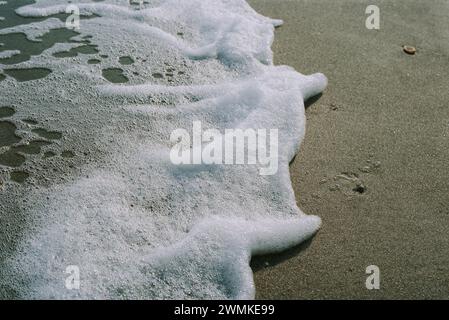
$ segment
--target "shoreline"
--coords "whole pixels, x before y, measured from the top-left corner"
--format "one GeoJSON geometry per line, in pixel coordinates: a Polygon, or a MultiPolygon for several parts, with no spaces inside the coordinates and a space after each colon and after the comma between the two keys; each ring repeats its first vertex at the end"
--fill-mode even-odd
{"type": "Polygon", "coordinates": [[[448,123],[449,80],[444,75],[449,73],[449,34],[443,28],[449,16],[449,10],[445,2],[399,1],[392,3],[380,0],[381,24],[380,30],[365,29],[365,12],[368,2],[296,1],[250,0],[249,4],[258,12],[271,18],[284,19],[284,25],[277,29],[273,46],[275,64],[289,65],[305,75],[320,71],[329,78],[329,86],[322,96],[308,103],[306,136],[299,153],[290,166],[292,182],[300,209],[307,214],[319,215],[323,221],[321,230],[310,240],[279,255],[256,257],[252,261],[257,299],[449,299],[449,259],[447,252],[449,245],[448,207],[449,191],[447,160],[449,156],[448,123]],[[381,277],[380,290],[369,290],[365,287],[366,267],[377,264],[381,277]],[[415,46],[418,51],[413,57],[401,51],[404,44],[415,46]]]}

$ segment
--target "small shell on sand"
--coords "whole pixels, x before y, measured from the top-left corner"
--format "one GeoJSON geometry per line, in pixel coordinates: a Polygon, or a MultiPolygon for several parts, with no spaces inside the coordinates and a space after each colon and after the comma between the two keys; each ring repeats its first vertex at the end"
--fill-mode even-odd
{"type": "Polygon", "coordinates": [[[413,55],[416,53],[416,48],[412,46],[404,45],[403,47],[403,51],[408,54],[413,55]]]}

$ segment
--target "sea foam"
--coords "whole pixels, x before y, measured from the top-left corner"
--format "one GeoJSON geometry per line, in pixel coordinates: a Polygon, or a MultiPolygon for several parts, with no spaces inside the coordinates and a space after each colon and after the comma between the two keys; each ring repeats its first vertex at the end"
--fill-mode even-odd
{"type": "MultiPolygon", "coordinates": [[[[104,298],[171,299],[198,298],[243,299],[254,298],[255,290],[249,262],[254,255],[278,252],[299,244],[317,231],[321,222],[318,217],[305,215],[297,206],[289,175],[289,163],[297,152],[305,130],[304,100],[325,90],[327,79],[321,74],[305,76],[287,66],[273,66],[271,46],[275,27],[282,23],[259,15],[243,0],[168,0],[151,1],[139,10],[129,5],[127,1],[82,2],[78,4],[81,13],[99,16],[81,21],[80,33],[92,36],[100,51],[108,54],[105,64],[111,67],[120,66],[112,58],[124,54],[147,57],[136,62],[140,76],[123,85],[107,84],[95,66],[86,66],[83,56],[67,61],[51,57],[58,45],[20,65],[52,68],[53,73],[38,85],[14,84],[14,90],[41,94],[40,117],[50,119],[49,124],[71,137],[67,143],[95,154],[94,161],[82,164],[78,173],[70,175],[65,182],[30,190],[25,208],[30,221],[15,254],[7,261],[2,282],[24,298],[104,298]],[[255,165],[173,165],[170,161],[170,133],[177,128],[191,128],[193,121],[201,121],[204,127],[222,130],[229,128],[279,128],[279,171],[273,176],[260,176],[255,165]],[[165,64],[184,71],[185,77],[170,83],[150,77],[165,64]],[[80,290],[69,290],[65,287],[66,267],[76,265],[80,272],[80,290]]],[[[21,15],[43,17],[65,11],[66,5],[58,1],[43,0],[16,10],[21,15]]],[[[59,24],[54,20],[26,26],[11,27],[8,32],[20,31],[32,38],[59,24]]],[[[34,94],[30,94],[27,101],[32,104],[34,94]]]]}

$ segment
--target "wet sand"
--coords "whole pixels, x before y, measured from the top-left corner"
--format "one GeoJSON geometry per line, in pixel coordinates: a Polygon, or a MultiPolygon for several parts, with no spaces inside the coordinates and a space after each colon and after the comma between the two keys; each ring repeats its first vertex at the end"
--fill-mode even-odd
{"type": "Polygon", "coordinates": [[[285,25],[277,29],[273,47],[276,64],[288,64],[303,73],[323,72],[329,79],[329,87],[322,96],[309,103],[307,111],[307,134],[300,152],[291,166],[292,179],[299,207],[306,213],[320,216],[323,221],[322,230],[310,241],[281,255],[260,257],[253,260],[258,298],[291,299],[354,299],[384,298],[388,299],[449,298],[449,77],[449,32],[447,28],[449,19],[449,2],[417,0],[375,1],[380,8],[381,24],[379,31],[365,29],[365,9],[372,1],[302,1],[250,0],[250,4],[259,12],[270,17],[284,19],[285,25]],[[365,268],[370,265],[378,265],[381,273],[381,290],[367,290],[365,268]],[[406,44],[417,47],[417,55],[411,56],[403,52],[401,46],[406,44]]]}

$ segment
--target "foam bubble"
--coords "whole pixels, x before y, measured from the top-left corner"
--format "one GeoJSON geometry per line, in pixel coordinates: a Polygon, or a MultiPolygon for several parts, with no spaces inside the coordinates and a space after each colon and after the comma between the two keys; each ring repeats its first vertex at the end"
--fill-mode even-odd
{"type": "MultiPolygon", "coordinates": [[[[171,0],[151,2],[137,11],[125,1],[116,0],[97,3],[86,1],[78,5],[82,14],[94,14],[98,17],[82,21],[81,36],[91,35],[100,53],[109,53],[100,66],[87,63],[89,57],[78,56],[67,59],[56,59],[51,55],[61,47],[51,48],[19,65],[24,68],[39,67],[52,69],[51,76],[40,80],[44,85],[3,81],[11,95],[1,97],[8,103],[23,101],[17,108],[17,116],[30,116],[26,105],[39,104],[39,112],[32,117],[46,119],[47,132],[63,132],[63,150],[74,150],[73,155],[88,154],[88,158],[70,158],[80,169],[72,172],[65,163],[68,157],[56,157],[54,150],[43,150],[55,168],[64,168],[64,179],[29,190],[23,210],[28,218],[27,229],[15,253],[7,259],[0,275],[0,281],[23,298],[153,298],[157,299],[194,298],[245,299],[254,297],[255,291],[249,261],[253,255],[277,252],[298,244],[314,234],[320,226],[320,218],[305,215],[297,206],[289,175],[289,163],[298,150],[305,131],[304,100],[324,90],[328,80],[321,74],[305,76],[286,66],[273,66],[271,48],[275,27],[282,22],[258,15],[244,0],[171,0]],[[194,165],[175,166],[170,161],[170,133],[177,128],[190,129],[195,120],[200,120],[205,128],[254,128],[279,128],[279,171],[271,176],[259,176],[258,166],[194,165]],[[72,264],[80,268],[81,290],[68,290],[65,286],[66,268],[72,264]],[[101,76],[102,70],[120,68],[130,84],[110,84],[101,76]],[[133,56],[133,65],[121,65],[119,57],[133,56]],[[25,98],[18,92],[28,92],[25,98]]],[[[21,15],[43,17],[65,11],[66,7],[54,0],[43,0],[16,10],[21,15]]],[[[6,32],[24,32],[30,37],[58,26],[50,19],[28,26],[13,27],[6,32]]],[[[31,176],[37,173],[33,166],[25,167],[31,176]]]]}

